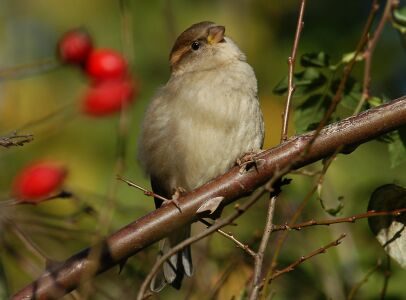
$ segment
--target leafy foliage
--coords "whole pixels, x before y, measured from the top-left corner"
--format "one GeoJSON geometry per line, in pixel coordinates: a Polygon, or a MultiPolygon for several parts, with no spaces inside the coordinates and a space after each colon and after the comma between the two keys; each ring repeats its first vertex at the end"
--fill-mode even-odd
{"type": "MultiPolygon", "coordinates": [[[[341,78],[337,73],[346,64],[354,58],[355,52],[344,54],[340,60],[335,64],[331,64],[329,55],[324,52],[313,52],[304,54],[300,57],[300,64],[303,70],[294,73],[293,80],[295,88],[294,97],[295,109],[294,122],[297,133],[303,133],[310,130],[314,130],[322,119],[328,110],[333,98],[338,91],[341,78]]],[[[362,96],[362,83],[354,77],[350,76],[345,83],[344,90],[337,109],[328,121],[329,122],[340,119],[354,113],[362,96]]],[[[378,140],[387,143],[390,155],[391,166],[394,167],[406,161],[406,130],[402,129],[398,131],[378,138],[378,140]]],[[[368,98],[362,108],[363,110],[379,106],[385,102],[385,98],[381,98],[373,96],[368,98]]],[[[288,76],[286,76],[274,87],[273,92],[278,95],[284,95],[288,90],[288,76]]],[[[360,61],[363,59],[361,55],[357,55],[356,61],[360,61]]],[[[406,8],[405,10],[405,21],[406,23],[406,8]]]]}
{"type": "MultiPolygon", "coordinates": [[[[338,69],[354,56],[353,52],[343,56],[343,58],[335,64],[331,64],[330,56],[324,52],[304,53],[300,59],[300,63],[304,70],[295,73],[293,79],[295,87],[294,97],[296,101],[295,120],[296,129],[299,134],[315,128],[327,111],[332,100],[337,91],[340,79],[335,76],[338,69]]],[[[357,104],[361,97],[361,85],[355,78],[350,77],[346,84],[343,96],[339,105],[348,110],[354,111],[357,104]]],[[[275,94],[282,95],[287,91],[288,87],[288,76],[281,80],[273,90],[275,94]]],[[[330,121],[338,118],[335,115],[330,121]]]]}
{"type": "Polygon", "coordinates": [[[388,145],[389,152],[390,154],[391,166],[394,167],[406,162],[406,126],[403,126],[395,132],[392,134],[393,139],[388,145]]]}

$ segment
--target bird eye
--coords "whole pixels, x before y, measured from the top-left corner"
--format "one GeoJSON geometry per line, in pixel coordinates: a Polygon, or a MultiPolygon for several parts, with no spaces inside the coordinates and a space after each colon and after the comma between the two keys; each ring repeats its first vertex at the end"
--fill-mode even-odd
{"type": "Polygon", "coordinates": [[[201,45],[199,41],[195,41],[191,44],[191,48],[195,51],[199,49],[201,45]]]}

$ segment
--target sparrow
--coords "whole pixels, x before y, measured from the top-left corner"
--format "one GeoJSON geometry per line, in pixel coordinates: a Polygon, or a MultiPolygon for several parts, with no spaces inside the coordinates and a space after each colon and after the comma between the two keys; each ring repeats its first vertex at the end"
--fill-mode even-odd
{"type": "MultiPolygon", "coordinates": [[[[264,124],[257,94],[257,80],[253,69],[246,61],[246,57],[231,38],[225,36],[225,27],[206,21],[192,25],[180,34],[173,45],[169,58],[171,74],[168,82],[158,90],[148,107],[142,125],[138,148],[138,158],[141,165],[150,178],[153,191],[157,194],[169,198],[178,195],[180,191],[190,191],[221,175],[235,165],[236,161],[247,153],[258,151],[262,148],[264,137],[264,124]]],[[[160,291],[168,283],[179,290],[184,275],[191,276],[193,272],[191,250],[188,246],[167,260],[151,282],[150,289],[155,292],[160,291]]],[[[168,251],[177,244],[190,236],[190,225],[171,234],[160,243],[160,256],[168,251]]],[[[162,200],[155,199],[156,208],[162,206],[162,200]]]]}

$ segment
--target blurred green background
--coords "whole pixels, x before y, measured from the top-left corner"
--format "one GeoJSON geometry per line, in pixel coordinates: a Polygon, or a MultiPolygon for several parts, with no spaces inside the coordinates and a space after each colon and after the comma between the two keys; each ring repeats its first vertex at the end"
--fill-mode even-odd
{"type": "MultiPolygon", "coordinates": [[[[226,26],[226,33],[233,38],[244,52],[257,74],[260,98],[266,125],[266,148],[278,145],[284,97],[274,96],[271,89],[287,74],[287,58],[290,54],[296,23],[299,1],[231,0],[181,1],[126,1],[125,11],[131,18],[132,26],[123,27],[119,1],[97,0],[78,1],[0,0],[0,134],[4,135],[18,129],[35,135],[35,140],[23,147],[0,148],[0,192],[3,199],[9,199],[13,179],[19,170],[30,162],[45,158],[63,162],[69,170],[65,188],[74,193],[76,199],[51,201],[35,206],[4,208],[0,213],[0,222],[11,218],[53,260],[61,260],[93,242],[95,232],[106,234],[151,211],[154,207],[151,199],[115,179],[119,120],[118,116],[97,119],[82,115],[78,108],[88,81],[77,67],[57,65],[40,68],[35,65],[44,60],[55,58],[57,40],[66,30],[81,26],[88,28],[97,47],[112,48],[129,54],[133,74],[141,83],[140,95],[130,109],[129,133],[127,138],[124,176],[146,187],[150,187],[136,160],[137,136],[144,111],[155,90],[169,78],[168,55],[176,35],[195,22],[210,20],[226,26]],[[133,37],[133,49],[122,46],[123,29],[133,37]]],[[[301,265],[297,270],[278,279],[272,285],[274,299],[343,299],[376,263],[379,258],[386,262],[385,254],[369,230],[366,219],[353,224],[341,224],[324,228],[313,228],[291,233],[283,248],[279,266],[283,267],[307,253],[335,239],[343,232],[348,234],[342,245],[301,265]]],[[[391,169],[386,144],[371,141],[349,155],[340,155],[328,171],[322,195],[329,207],[336,207],[339,196],[344,198],[343,217],[365,212],[370,194],[379,185],[394,182],[404,186],[406,178],[403,165],[391,169]]],[[[252,271],[252,260],[229,241],[216,234],[193,247],[196,272],[193,278],[185,280],[185,287],[179,292],[167,287],[156,299],[227,299],[241,293],[252,271]],[[216,291],[216,282],[222,282],[221,288],[216,291]]],[[[335,60],[354,50],[369,12],[371,1],[309,1],[305,14],[305,24],[297,54],[324,50],[335,60]]],[[[372,91],[374,95],[395,98],[406,94],[406,56],[397,32],[388,24],[377,47],[372,68],[372,91]]],[[[5,225],[0,224],[1,243],[0,298],[18,290],[42,272],[44,265],[5,225]]],[[[120,276],[117,269],[111,270],[84,287],[92,299],[132,299],[155,259],[156,247],[131,258],[120,276]]],[[[292,174],[293,181],[278,200],[276,218],[277,223],[285,223],[314,183],[314,179],[292,174]]],[[[267,204],[265,198],[237,222],[238,226],[229,228],[239,239],[257,248],[264,222],[267,204]]],[[[396,263],[392,263],[392,274],[389,285],[388,299],[404,299],[406,274],[396,263]]],[[[376,272],[361,289],[355,299],[378,299],[383,281],[383,272],[376,272]]],[[[302,220],[328,218],[315,197],[303,212],[302,220]]],[[[278,235],[274,234],[268,251],[271,255],[278,235]]],[[[362,76],[362,63],[355,70],[355,74],[362,76]]],[[[315,171],[321,165],[315,164],[309,168],[315,171]]],[[[203,226],[195,225],[194,230],[198,231],[203,226]]],[[[290,134],[296,133],[291,123],[290,134]]]]}

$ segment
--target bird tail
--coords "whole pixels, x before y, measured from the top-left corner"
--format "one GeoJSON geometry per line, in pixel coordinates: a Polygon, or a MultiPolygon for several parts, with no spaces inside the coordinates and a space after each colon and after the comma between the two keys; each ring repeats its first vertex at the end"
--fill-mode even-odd
{"type": "MultiPolygon", "coordinates": [[[[174,288],[179,289],[184,275],[192,276],[193,272],[192,258],[190,246],[187,246],[180,251],[173,255],[166,261],[164,263],[152,280],[150,286],[151,291],[158,292],[162,290],[167,284],[171,284],[174,288]]],[[[190,236],[191,227],[188,226],[172,234],[160,242],[160,251],[156,260],[158,260],[175,246],[190,236]]]]}

